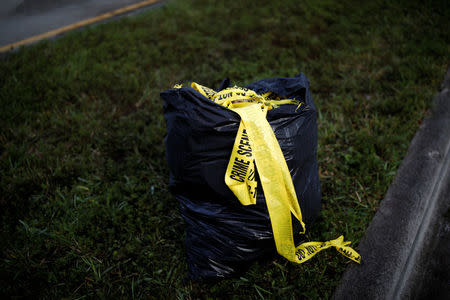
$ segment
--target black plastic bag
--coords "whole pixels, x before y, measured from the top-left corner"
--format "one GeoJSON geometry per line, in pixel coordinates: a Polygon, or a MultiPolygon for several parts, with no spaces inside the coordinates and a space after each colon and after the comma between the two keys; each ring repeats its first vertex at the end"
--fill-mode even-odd
{"type": "MultiPolygon", "coordinates": [[[[180,204],[180,212],[186,224],[186,246],[189,277],[194,280],[229,277],[247,268],[250,262],[265,256],[276,253],[271,224],[262,189],[258,190],[256,205],[243,206],[226,185],[224,179],[226,170],[240,122],[240,118],[238,114],[211,101],[189,86],[178,89],[171,89],[161,93],[164,103],[164,116],[167,124],[166,153],[170,171],[169,188],[180,204]]],[[[245,87],[261,94],[271,91],[282,98],[294,98],[306,104],[297,109],[297,105],[283,105],[268,112],[267,118],[277,138],[289,168],[307,229],[311,226],[320,209],[320,186],[317,162],[317,134],[316,111],[309,89],[309,84],[305,75],[301,74],[295,77],[266,79],[252,83],[245,87]]],[[[219,90],[229,87],[229,80],[224,80],[219,90]]],[[[300,231],[300,226],[296,226],[294,232],[300,231]]]]}

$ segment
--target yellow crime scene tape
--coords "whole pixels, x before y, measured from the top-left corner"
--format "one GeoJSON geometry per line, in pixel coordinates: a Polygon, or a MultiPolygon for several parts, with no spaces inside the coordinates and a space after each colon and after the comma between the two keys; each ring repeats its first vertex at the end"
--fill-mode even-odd
{"type": "MultiPolygon", "coordinates": [[[[236,112],[241,118],[240,124],[225,176],[225,182],[243,205],[256,205],[257,182],[255,178],[255,163],[258,169],[258,173],[266,201],[277,251],[280,255],[293,262],[302,263],[308,260],[321,251],[334,246],[341,254],[358,263],[361,263],[361,256],[349,246],[350,241],[345,242],[342,235],[336,239],[324,242],[308,242],[295,246],[294,241],[291,214],[292,213],[302,226],[302,235],[307,231],[302,219],[302,215],[290,173],[283,154],[275,135],[266,117],[267,111],[283,104],[295,104],[299,107],[303,104],[294,99],[270,99],[271,92],[260,95],[253,91],[245,88],[237,87],[228,88],[218,92],[193,82],[191,87],[212,101],[236,112]]],[[[180,84],[173,87],[180,88],[180,84]]]]}

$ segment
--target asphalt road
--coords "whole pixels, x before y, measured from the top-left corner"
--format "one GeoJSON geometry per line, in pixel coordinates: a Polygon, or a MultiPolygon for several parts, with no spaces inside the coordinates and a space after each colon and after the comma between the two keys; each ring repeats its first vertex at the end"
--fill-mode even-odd
{"type": "MultiPolygon", "coordinates": [[[[142,0],[0,0],[0,47],[10,44],[62,27],[118,9],[136,3],[142,2],[142,0]]],[[[147,6],[142,9],[148,9],[162,4],[157,3],[152,5],[147,6]]]]}

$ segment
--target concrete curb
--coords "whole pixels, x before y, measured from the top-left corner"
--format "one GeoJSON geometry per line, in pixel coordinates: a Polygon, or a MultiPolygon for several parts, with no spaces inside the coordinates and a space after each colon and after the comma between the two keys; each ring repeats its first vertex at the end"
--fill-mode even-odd
{"type": "Polygon", "coordinates": [[[359,250],[362,257],[362,265],[353,265],[348,268],[335,292],[333,299],[415,299],[420,298],[424,272],[432,258],[438,246],[436,242],[437,237],[436,233],[443,218],[450,205],[450,68],[447,73],[440,93],[435,97],[431,116],[423,122],[412,141],[407,154],[402,163],[380,207],[368,228],[365,237],[359,245],[359,250]]]}

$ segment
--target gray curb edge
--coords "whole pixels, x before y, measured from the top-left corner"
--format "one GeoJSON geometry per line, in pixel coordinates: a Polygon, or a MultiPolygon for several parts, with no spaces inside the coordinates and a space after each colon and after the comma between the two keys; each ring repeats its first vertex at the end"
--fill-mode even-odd
{"type": "Polygon", "coordinates": [[[386,195],[359,245],[359,251],[362,256],[362,261],[361,265],[352,264],[346,271],[332,299],[394,299],[415,298],[416,293],[420,286],[420,271],[429,260],[426,256],[437,246],[433,242],[433,238],[440,219],[449,207],[450,190],[450,70],[448,68],[441,92],[435,96],[431,116],[423,122],[412,141],[405,157],[386,195]]]}

